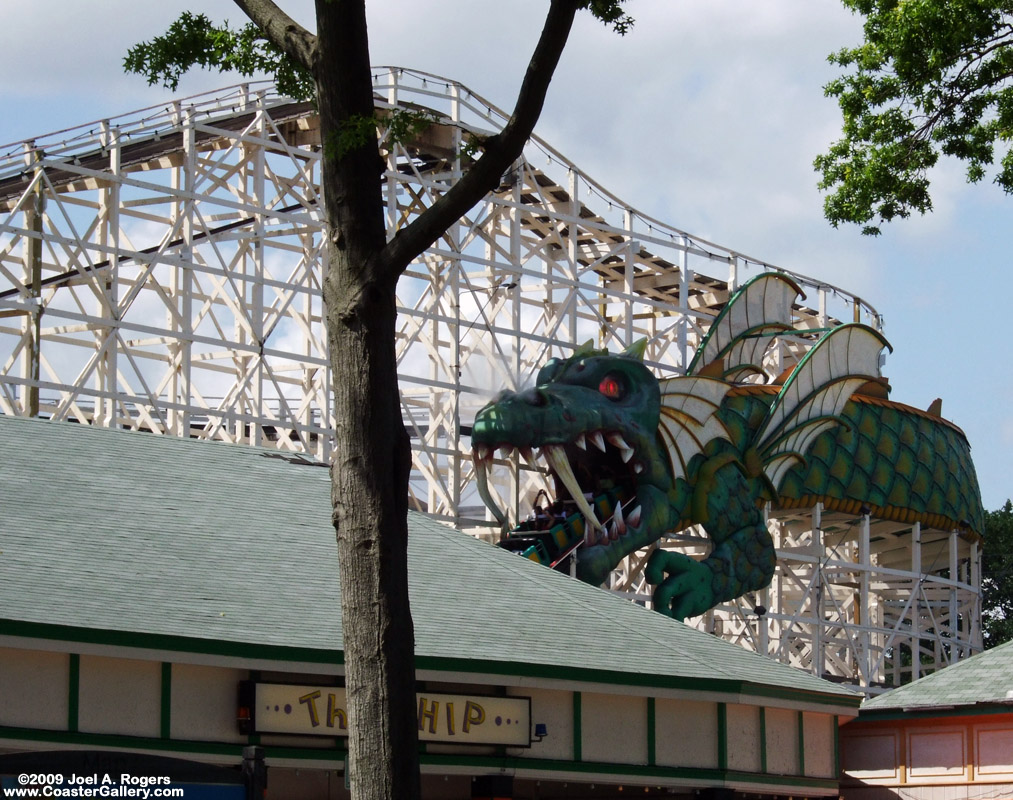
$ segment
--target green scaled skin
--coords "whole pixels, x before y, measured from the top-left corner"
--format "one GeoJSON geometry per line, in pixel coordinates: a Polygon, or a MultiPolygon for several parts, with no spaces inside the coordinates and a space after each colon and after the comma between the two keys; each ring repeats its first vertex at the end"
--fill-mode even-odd
{"type": "MultiPolygon", "coordinates": [[[[651,555],[644,574],[654,588],[654,608],[680,620],[769,585],[777,562],[762,510],[768,500],[776,508],[811,508],[819,502],[828,510],[875,517],[981,536],[984,514],[967,440],[959,429],[934,414],[861,393],[878,380],[878,350],[887,344],[877,332],[859,325],[843,325],[824,335],[781,385],[739,384],[697,375],[659,381],[642,362],[642,344],[616,355],[584,345],[567,359],[552,359],[538,374],[535,387],[518,393],[505,392],[477,414],[472,433],[473,456],[481,487],[496,448],[540,449],[556,482],[556,497],[573,498],[616,490],[627,500],[606,520],[585,504],[580,510],[587,520],[584,545],[576,550],[578,578],[598,586],[624,557],[688,526],[701,524],[712,542],[711,552],[700,562],[676,551],[657,549],[651,555]]],[[[699,353],[716,353],[726,372],[744,369],[729,353],[758,339],[755,331],[766,328],[745,316],[739,330],[728,326],[721,339],[702,343],[699,353]]],[[[742,306],[760,292],[794,285],[777,276],[765,275],[740,290],[742,306]]]]}
{"type": "Polygon", "coordinates": [[[701,614],[714,605],[769,584],[775,565],[774,549],[756,500],[767,492],[762,480],[745,475],[738,450],[727,442],[715,441],[691,462],[691,479],[674,478],[670,459],[659,437],[660,394],[658,381],[635,355],[610,355],[602,351],[585,351],[565,360],[552,360],[539,372],[535,389],[505,394],[478,412],[471,437],[476,452],[508,445],[519,449],[559,445],[573,465],[581,487],[593,489],[597,469],[624,476],[635,493],[640,518],[626,521],[626,532],[614,540],[604,535],[578,551],[577,575],[586,582],[600,585],[623,557],[658,540],[663,534],[697,523],[704,524],[715,548],[702,563],[678,553],[655,551],[647,569],[648,580],[659,585],[655,597],[656,607],[679,619],[701,614]],[[599,452],[585,437],[597,432],[604,439],[617,432],[635,453],[621,468],[621,457],[599,452]],[[621,387],[615,398],[604,395],[600,389],[607,378],[621,387]],[[586,450],[574,442],[584,433],[586,450]]]}

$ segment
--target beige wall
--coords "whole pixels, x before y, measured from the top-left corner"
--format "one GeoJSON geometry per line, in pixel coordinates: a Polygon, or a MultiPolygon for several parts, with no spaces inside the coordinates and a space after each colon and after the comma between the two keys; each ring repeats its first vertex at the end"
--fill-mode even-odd
{"type": "Polygon", "coordinates": [[[582,760],[627,764],[648,764],[647,698],[587,693],[582,693],[582,760]]]}
{"type": "Polygon", "coordinates": [[[891,793],[926,800],[949,800],[955,791],[962,797],[1010,797],[1013,783],[1013,713],[983,714],[977,716],[925,718],[875,721],[860,720],[844,726],[841,731],[842,794],[846,800],[873,800],[891,793]]]}
{"type": "Polygon", "coordinates": [[[68,689],[70,657],[66,654],[40,651],[0,648],[0,725],[6,726],[60,730],[66,730],[68,719],[68,689]]]}
{"type": "Polygon", "coordinates": [[[728,767],[733,770],[757,773],[762,770],[761,733],[760,707],[751,705],[729,704],[726,708],[728,767]]]}
{"type": "Polygon", "coordinates": [[[716,702],[666,699],[657,699],[656,704],[656,756],[658,765],[707,768],[716,768],[718,764],[718,715],[716,702]]]}
{"type": "Polygon", "coordinates": [[[566,691],[526,688],[510,688],[507,695],[531,697],[532,729],[539,723],[545,724],[548,732],[547,736],[540,742],[532,742],[529,750],[511,749],[511,755],[545,759],[567,760],[572,759],[574,751],[573,722],[573,693],[566,691]]]}
{"type": "Polygon", "coordinates": [[[83,732],[152,737],[159,737],[161,716],[161,662],[120,659],[82,655],[80,661],[79,706],[79,730],[83,732]]]}
{"type": "Polygon", "coordinates": [[[826,715],[803,712],[805,771],[806,776],[829,778],[836,779],[835,737],[838,722],[833,718],[826,715]]]}
{"type": "Polygon", "coordinates": [[[767,708],[765,714],[767,769],[769,773],[784,775],[800,775],[799,765],[798,712],[792,710],[773,708],[767,708]]]}
{"type": "Polygon", "coordinates": [[[220,741],[241,743],[246,741],[246,737],[239,734],[236,721],[238,701],[237,690],[239,682],[247,677],[246,671],[226,668],[183,664],[174,664],[172,668],[170,728],[171,737],[180,739],[220,741]]]}

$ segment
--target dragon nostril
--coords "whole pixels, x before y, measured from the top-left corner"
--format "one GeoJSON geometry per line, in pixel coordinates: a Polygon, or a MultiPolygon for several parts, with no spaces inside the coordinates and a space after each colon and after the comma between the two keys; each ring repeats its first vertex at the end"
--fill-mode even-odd
{"type": "Polygon", "coordinates": [[[530,388],[522,392],[521,392],[519,396],[522,401],[533,406],[543,406],[547,404],[547,399],[543,392],[536,388],[530,388]]]}

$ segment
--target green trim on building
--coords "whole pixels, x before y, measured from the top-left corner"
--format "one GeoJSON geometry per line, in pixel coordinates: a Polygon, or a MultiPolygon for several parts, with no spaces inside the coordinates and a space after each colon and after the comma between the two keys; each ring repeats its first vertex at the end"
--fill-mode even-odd
{"type": "Polygon", "coordinates": [[[647,755],[648,765],[655,766],[657,761],[656,756],[656,702],[654,697],[647,697],[647,704],[646,722],[647,728],[647,755]]]}
{"type": "Polygon", "coordinates": [[[130,631],[85,628],[56,624],[0,619],[0,635],[60,641],[70,644],[82,643],[227,657],[288,662],[303,662],[338,666],[343,665],[343,652],[339,650],[327,650],[229,641],[130,631]]]}
{"type": "Polygon", "coordinates": [[[172,686],[172,662],[163,662],[161,665],[161,685],[160,708],[160,737],[163,739],[171,739],[171,708],[172,686]]]}
{"type": "Polygon", "coordinates": [[[999,704],[983,703],[978,705],[949,708],[931,707],[882,710],[861,710],[858,719],[862,721],[881,721],[925,719],[931,718],[974,717],[989,715],[1013,715],[1013,706],[1006,704],[999,704]]]}
{"type": "Polygon", "coordinates": [[[456,766],[511,771],[523,770],[553,772],[567,772],[585,774],[600,774],[612,777],[648,777],[662,780],[675,779],[697,783],[742,783],[760,786],[765,785],[779,785],[784,788],[835,791],[839,788],[837,780],[781,775],[768,775],[719,769],[621,764],[587,761],[576,763],[545,759],[501,758],[486,756],[428,754],[420,757],[420,762],[425,765],[448,767],[456,766]]]}
{"type": "Polygon", "coordinates": [[[649,689],[656,688],[730,694],[761,700],[765,699],[807,703],[817,706],[856,708],[861,704],[862,697],[852,692],[845,694],[822,694],[802,689],[794,689],[765,685],[737,679],[705,678],[666,675],[654,673],[638,673],[532,663],[416,656],[416,668],[475,674],[491,674],[552,679],[649,689]]]}
{"type": "Polygon", "coordinates": [[[77,732],[79,728],[80,682],[80,655],[75,653],[69,653],[68,687],[68,711],[67,726],[69,731],[77,732]]]}
{"type": "Polygon", "coordinates": [[[721,770],[727,770],[728,766],[728,739],[727,706],[725,703],[717,703],[717,735],[718,757],[718,768],[721,770]]]}
{"type": "MultiPolygon", "coordinates": [[[[420,753],[420,761],[423,765],[448,767],[453,766],[499,770],[526,770],[540,772],[569,772],[583,774],[599,774],[618,777],[643,777],[712,783],[741,783],[759,786],[772,785],[804,790],[836,791],[837,780],[741,772],[719,769],[616,764],[603,762],[573,762],[557,760],[459,754],[420,753]]],[[[164,740],[153,738],[103,734],[87,734],[0,726],[0,739],[136,750],[149,750],[177,754],[198,754],[230,757],[240,761],[244,745],[182,740],[164,740]]],[[[272,745],[265,746],[265,758],[317,761],[333,760],[337,769],[343,762],[348,750],[337,744],[333,747],[303,748],[272,745]]]]}
{"type": "Polygon", "coordinates": [[[766,721],[766,708],[760,705],[759,710],[759,728],[761,772],[765,773],[768,771],[767,752],[766,721]]]}
{"type": "Polygon", "coordinates": [[[582,694],[576,691],[572,693],[573,703],[572,713],[573,719],[573,758],[574,762],[580,762],[582,759],[582,694]]]}
{"type": "MultiPolygon", "coordinates": [[[[133,750],[152,750],[170,753],[197,754],[234,757],[238,760],[242,759],[244,744],[237,744],[184,740],[163,740],[159,738],[46,730],[0,726],[0,739],[75,745],[133,750]]],[[[340,760],[346,749],[338,744],[342,740],[334,739],[334,747],[306,748],[265,745],[266,757],[314,760],[334,757],[340,760]]]]}
{"type": "Polygon", "coordinates": [[[800,775],[805,775],[805,745],[804,722],[804,715],[802,711],[797,712],[798,765],[800,775]]]}
{"type": "MultiPolygon", "coordinates": [[[[859,707],[862,697],[856,694],[822,694],[806,690],[769,686],[736,679],[702,678],[618,671],[513,661],[501,661],[416,655],[416,669],[471,674],[542,678],[618,686],[671,689],[740,695],[760,699],[770,699],[809,703],[818,706],[859,707]]],[[[0,619],[0,635],[61,641],[71,644],[84,643],[265,661],[298,662],[338,667],[343,666],[343,651],[336,649],[316,649],[196,638],[170,635],[84,628],[53,624],[0,619]]]]}
{"type": "Polygon", "coordinates": [[[840,754],[840,723],[839,716],[834,715],[833,720],[833,775],[841,775],[840,754]]]}

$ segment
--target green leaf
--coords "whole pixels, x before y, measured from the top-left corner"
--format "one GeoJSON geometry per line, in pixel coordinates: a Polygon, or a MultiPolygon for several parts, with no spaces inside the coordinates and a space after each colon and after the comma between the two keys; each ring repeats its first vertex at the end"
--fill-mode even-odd
{"type": "Polygon", "coordinates": [[[634,19],[624,11],[620,0],[586,0],[581,7],[588,10],[598,19],[605,23],[610,24],[617,33],[624,35],[631,29],[634,23],[634,19]]]}
{"type": "Polygon", "coordinates": [[[1000,510],[985,513],[985,527],[982,566],[982,624],[985,648],[989,648],[1013,639],[1013,504],[1008,500],[1000,510]]]}
{"type": "MultiPolygon", "coordinates": [[[[865,16],[863,43],[859,47],[841,49],[827,58],[849,71],[825,84],[825,95],[836,98],[842,113],[842,137],[813,162],[821,177],[818,187],[829,192],[824,201],[824,214],[835,227],[844,222],[863,225],[863,233],[878,234],[882,223],[931,210],[928,172],[942,154],[966,161],[968,181],[979,182],[995,165],[995,143],[1013,136],[1013,4],[1008,0],[842,0],[844,5],[865,16]]],[[[1013,165],[1007,167],[1005,158],[995,180],[1007,193],[1013,189],[1013,165]]]]}
{"type": "Polygon", "coordinates": [[[164,34],[130,48],[124,60],[124,70],[146,76],[149,85],[159,84],[175,92],[182,76],[193,67],[235,72],[248,77],[260,73],[272,75],[280,93],[298,99],[312,99],[315,95],[315,87],[311,75],[264,38],[258,27],[251,23],[239,29],[231,29],[227,21],[221,26],[213,25],[206,15],[183,12],[164,34]]]}

